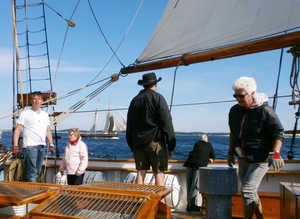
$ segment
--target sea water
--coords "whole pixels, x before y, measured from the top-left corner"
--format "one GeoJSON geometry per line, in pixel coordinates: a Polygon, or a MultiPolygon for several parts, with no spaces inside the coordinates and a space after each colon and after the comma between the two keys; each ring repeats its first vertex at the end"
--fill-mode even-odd
{"type": "MultiPolygon", "coordinates": [[[[126,142],[126,138],[124,133],[119,134],[119,139],[108,139],[86,138],[81,139],[87,144],[90,158],[99,158],[122,159],[132,159],[132,155],[131,151],[126,142]]],[[[177,160],[183,160],[187,159],[189,152],[193,149],[194,143],[199,140],[199,134],[191,133],[187,133],[176,136],[177,144],[172,159],[177,160]]],[[[209,141],[213,146],[215,151],[216,159],[227,159],[227,156],[229,144],[229,134],[215,134],[211,133],[213,134],[208,134],[209,141]]],[[[292,135],[286,135],[284,144],[281,150],[281,155],[283,159],[287,159],[288,154],[294,155],[294,159],[300,159],[300,138],[295,138],[292,146],[292,135]]],[[[54,144],[58,146],[58,151],[57,155],[62,157],[66,144],[68,140],[68,133],[57,133],[62,139],[54,140],[54,144]]],[[[1,141],[3,145],[9,148],[12,146],[11,140],[12,138],[12,132],[7,132],[3,131],[1,141]]]]}

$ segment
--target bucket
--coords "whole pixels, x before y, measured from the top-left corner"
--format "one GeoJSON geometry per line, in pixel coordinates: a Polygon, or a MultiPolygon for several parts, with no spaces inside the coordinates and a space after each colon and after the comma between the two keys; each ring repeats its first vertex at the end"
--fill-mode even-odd
{"type": "MultiPolygon", "coordinates": [[[[165,187],[173,190],[170,194],[166,196],[164,200],[167,205],[175,209],[178,205],[180,201],[182,193],[182,191],[179,182],[179,178],[177,175],[171,174],[165,174],[165,187]]],[[[124,181],[126,183],[136,183],[136,175],[138,174],[133,172],[128,174],[124,181]]],[[[147,173],[145,177],[144,184],[153,185],[155,185],[155,182],[153,174],[147,173]]]]}

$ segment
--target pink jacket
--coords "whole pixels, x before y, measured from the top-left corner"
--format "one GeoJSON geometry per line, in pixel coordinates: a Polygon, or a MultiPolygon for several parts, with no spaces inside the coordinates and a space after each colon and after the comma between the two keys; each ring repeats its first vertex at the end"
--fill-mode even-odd
{"type": "Polygon", "coordinates": [[[88,151],[87,146],[80,138],[78,142],[72,146],[70,142],[67,143],[65,150],[59,170],[61,172],[65,170],[66,170],[67,174],[71,175],[75,175],[76,173],[80,174],[84,173],[88,165],[88,151]]]}

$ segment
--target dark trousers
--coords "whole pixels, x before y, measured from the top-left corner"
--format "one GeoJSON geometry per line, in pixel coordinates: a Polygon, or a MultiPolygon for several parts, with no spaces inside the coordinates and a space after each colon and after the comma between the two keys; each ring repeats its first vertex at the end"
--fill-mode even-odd
{"type": "Polygon", "coordinates": [[[198,169],[190,167],[187,167],[186,171],[186,175],[187,197],[187,205],[188,207],[192,207],[195,206],[195,199],[197,195],[198,191],[198,183],[199,173],[198,169]]]}
{"type": "Polygon", "coordinates": [[[68,173],[67,177],[67,181],[68,185],[81,185],[83,183],[83,179],[85,174],[84,173],[79,176],[75,175],[69,175],[68,173]]]}

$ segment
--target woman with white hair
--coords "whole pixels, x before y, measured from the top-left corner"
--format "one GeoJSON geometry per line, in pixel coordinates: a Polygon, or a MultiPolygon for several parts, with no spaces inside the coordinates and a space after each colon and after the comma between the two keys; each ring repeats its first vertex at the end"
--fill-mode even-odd
{"type": "Polygon", "coordinates": [[[238,156],[239,176],[241,183],[241,192],[243,200],[243,210],[245,219],[252,219],[254,213],[258,219],[263,219],[262,206],[257,191],[262,179],[268,170],[271,163],[277,172],[283,167],[284,162],[280,155],[280,150],[284,141],[283,136],[283,126],[272,108],[268,104],[268,98],[266,94],[256,92],[257,88],[255,80],[251,77],[241,77],[233,83],[232,88],[234,91],[233,97],[239,102],[231,108],[229,114],[230,140],[229,145],[228,158],[227,160],[230,167],[234,164],[234,155],[238,156]]]}
{"type": "Polygon", "coordinates": [[[194,148],[193,149],[189,154],[188,158],[183,165],[187,168],[186,171],[186,178],[187,200],[187,204],[186,211],[189,212],[194,211],[198,211],[198,213],[201,209],[200,206],[199,206],[195,204],[197,193],[199,192],[198,188],[199,174],[199,167],[206,167],[208,164],[208,162],[213,162],[215,158],[215,154],[214,149],[211,143],[208,142],[208,138],[205,134],[200,137],[199,141],[194,144],[194,148]]]}

